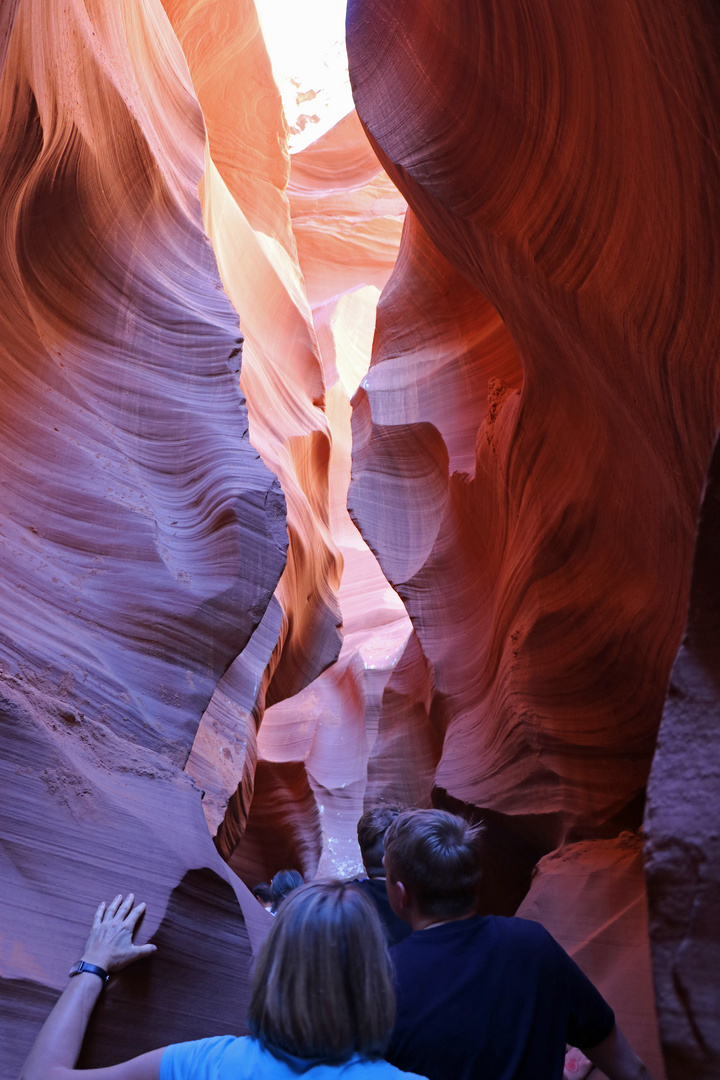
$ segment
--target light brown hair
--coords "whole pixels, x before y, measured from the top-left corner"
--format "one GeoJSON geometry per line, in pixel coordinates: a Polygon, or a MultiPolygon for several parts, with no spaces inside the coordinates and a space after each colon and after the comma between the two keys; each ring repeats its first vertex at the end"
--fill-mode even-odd
{"type": "Polygon", "coordinates": [[[365,869],[369,877],[385,877],[385,872],[383,864],[384,842],[385,833],[392,822],[397,816],[409,808],[400,804],[384,804],[375,807],[363,813],[357,824],[357,837],[365,869]]]}
{"type": "Polygon", "coordinates": [[[371,901],[351,883],[332,881],[307,884],[292,892],[283,903],[258,956],[252,982],[249,1022],[250,1032],[261,1041],[303,1058],[321,1057],[338,1061],[356,1052],[369,1056],[380,1056],[386,1048],[395,1020],[395,1001],[391,966],[379,918],[371,901]]]}
{"type": "Polygon", "coordinates": [[[422,915],[440,918],[453,918],[467,913],[476,905],[482,872],[479,846],[482,829],[449,812],[438,810],[416,810],[401,814],[390,825],[385,835],[385,864],[387,873],[393,882],[400,881],[411,891],[422,915]]]}

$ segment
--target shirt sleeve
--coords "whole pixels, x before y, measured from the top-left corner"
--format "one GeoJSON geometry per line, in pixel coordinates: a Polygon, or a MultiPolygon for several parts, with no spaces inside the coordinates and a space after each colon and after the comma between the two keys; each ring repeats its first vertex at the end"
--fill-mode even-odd
{"type": "Polygon", "coordinates": [[[567,1042],[581,1050],[592,1048],[604,1040],[611,1032],[615,1024],[615,1018],[613,1010],[590,980],[558,943],[554,942],[559,956],[569,1009],[568,1019],[567,1042]]]}
{"type": "Polygon", "coordinates": [[[166,1048],[161,1059],[160,1080],[212,1080],[217,1074],[217,1064],[229,1046],[237,1040],[232,1036],[220,1036],[196,1041],[173,1044],[166,1048]]]}

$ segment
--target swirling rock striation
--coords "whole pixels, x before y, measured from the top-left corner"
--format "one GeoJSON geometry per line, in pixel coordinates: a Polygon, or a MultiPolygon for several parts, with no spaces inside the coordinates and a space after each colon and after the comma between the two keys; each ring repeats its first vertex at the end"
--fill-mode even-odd
{"type": "MultiPolygon", "coordinates": [[[[326,388],[325,412],[332,436],[332,451],[328,461],[328,525],[343,560],[338,597],[343,623],[343,644],[337,661],[296,694],[268,703],[257,738],[258,772],[263,786],[250,806],[246,833],[231,856],[230,865],[250,884],[289,863],[310,873],[351,875],[361,870],[355,830],[365,799],[377,796],[378,786],[369,781],[370,754],[381,755],[385,739],[379,728],[385,690],[412,631],[405,611],[347,514],[346,501],[350,472],[351,415],[350,398],[368,367],[379,286],[387,281],[399,243],[405,204],[375,160],[355,114],[350,114],[313,145],[293,156],[288,191],[300,262],[322,361],[326,388]]],[[[243,835],[237,824],[237,811],[244,813],[246,800],[232,799],[218,839],[243,835]]]]}
{"type": "MultiPolygon", "coordinates": [[[[565,852],[574,840],[585,844],[588,882],[622,829],[638,827],[670,667],[680,640],[687,602],[697,508],[720,417],[720,382],[716,354],[720,301],[717,287],[720,59],[717,11],[705,2],[612,1],[599,7],[572,0],[551,4],[349,0],[348,49],[356,108],[382,164],[409,202],[399,261],[379,303],[372,364],[353,401],[353,473],[348,502],[361,532],[406,604],[429,674],[429,707],[442,746],[432,797],[512,827],[545,853],[557,848],[556,889],[543,921],[574,892],[565,852]]],[[[701,768],[696,736],[713,707],[715,659],[692,636],[678,663],[680,697],[668,699],[651,803],[651,923],[663,1042],[671,1075],[713,1075],[717,1026],[709,1004],[716,989],[708,945],[716,843],[701,814],[717,778],[711,754],[701,768]],[[683,813],[677,811],[676,750],[680,778],[697,779],[701,789],[683,813]],[[675,905],[673,884],[688,878],[675,905]]],[[[636,875],[595,907],[580,896],[587,920],[577,940],[609,942],[603,927],[641,881],[636,875]]],[[[647,974],[638,979],[639,1015],[618,998],[619,1021],[639,1032],[660,1072],[647,974]]],[[[645,923],[638,917],[627,932],[637,947],[645,942],[645,923]]]]}
{"type": "Polygon", "coordinates": [[[381,160],[411,206],[398,267],[380,303],[373,363],[354,401],[354,465],[349,504],[362,532],[405,602],[442,701],[447,732],[435,784],[465,802],[511,814],[548,813],[546,843],[638,822],[667,675],[679,641],[689,579],[694,517],[720,411],[715,342],[720,315],[714,259],[718,184],[717,65],[713,15],[704,4],[673,3],[660,17],[645,0],[594,7],[568,0],[559,5],[485,4],[352,0],[347,14],[350,69],[358,111],[381,160]]]}
{"type": "MultiPolygon", "coordinates": [[[[202,715],[221,674],[245,647],[260,622],[284,568],[287,543],[285,502],[280,486],[248,441],[248,417],[238,382],[241,352],[237,316],[222,289],[196,195],[204,158],[204,127],[183,55],[160,4],[152,0],[118,5],[101,1],[52,5],[24,0],[3,7],[0,94],[2,266],[0,324],[0,541],[3,835],[1,904],[5,943],[0,953],[3,998],[15,1004],[3,1012],[3,1074],[15,1074],[49,1000],[62,986],[97,899],[131,887],[150,903],[146,934],[179,920],[189,904],[206,903],[217,932],[234,921],[226,973],[238,962],[240,994],[252,934],[262,932],[262,914],[213,849],[193,785],[182,772],[202,715]]],[[[88,1046],[88,1063],[177,1036],[178,1007],[211,945],[203,939],[185,969],[162,956],[153,971],[152,1001],[173,983],[176,1008],[155,1013],[136,1009],[121,1038],[108,1038],[103,1018],[88,1046]]],[[[203,1005],[222,1022],[225,992],[220,979],[203,1005]]]]}

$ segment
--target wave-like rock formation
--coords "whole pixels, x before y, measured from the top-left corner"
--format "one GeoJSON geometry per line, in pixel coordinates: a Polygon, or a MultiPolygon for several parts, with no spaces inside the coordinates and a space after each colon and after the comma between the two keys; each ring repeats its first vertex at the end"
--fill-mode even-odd
{"type": "Polygon", "coordinates": [[[173,958],[178,946],[159,952],[146,995],[167,1003],[152,1014],[137,1005],[119,1041],[114,1003],[129,996],[130,975],[118,978],[87,1045],[88,1064],[189,1033],[178,1004],[204,966],[218,978],[199,1007],[196,1032],[237,1027],[243,1014],[227,1001],[225,985],[243,969],[260,910],[213,849],[194,786],[182,772],[202,715],[223,672],[246,647],[267,608],[286,562],[286,504],[280,485],[248,440],[248,414],[238,385],[241,345],[237,315],[223,291],[213,251],[204,230],[197,188],[204,167],[205,129],[182,51],[159,2],[48,5],[20,0],[3,8],[0,90],[0,219],[3,234],[0,321],[0,538],[3,836],[0,882],[3,1075],[15,1075],[35,1026],[66,977],[98,900],[130,886],[150,904],[144,933],[162,936],[198,921],[227,941],[226,951],[205,936],[181,972],[173,958]]]}
{"type": "MultiPolygon", "coordinates": [[[[350,475],[351,423],[350,399],[368,368],[379,287],[388,280],[399,243],[405,204],[379,166],[354,112],[309,148],[293,156],[288,193],[299,258],[320,350],[326,387],[325,411],[333,438],[328,477],[329,528],[344,561],[338,596],[343,623],[343,644],[336,662],[297,694],[268,702],[256,744],[263,789],[259,803],[236,794],[217,836],[222,846],[243,839],[231,854],[231,864],[248,884],[256,881],[261,866],[267,876],[284,866],[294,850],[292,865],[322,873],[354,873],[361,868],[354,827],[366,800],[378,790],[368,779],[368,758],[382,743],[379,730],[384,689],[412,631],[405,611],[349,517],[345,506],[350,475]],[[240,810],[250,813],[245,836],[237,825],[240,810]],[[265,837],[261,861],[256,836],[265,837]],[[290,849],[282,838],[293,838],[290,849]]],[[[421,793],[427,802],[430,788],[427,784],[421,793]]]]}
{"type": "MultiPolygon", "coordinates": [[[[350,70],[357,110],[380,160],[409,203],[399,261],[379,304],[372,364],[353,401],[354,449],[349,505],[362,533],[405,603],[429,671],[435,728],[443,737],[432,797],[495,815],[544,850],[638,828],[670,668],[680,640],[687,602],[697,507],[720,416],[716,339],[720,320],[716,264],[719,180],[717,12],[705,2],[672,2],[659,11],[650,1],[464,4],[459,0],[349,0],[348,19],[350,70]]],[[[683,935],[659,919],[655,940],[670,935],[660,965],[667,988],[666,1016],[681,1006],[669,988],[670,958],[683,935]]],[[[687,1025],[703,1023],[711,980],[701,978],[697,1011],[686,999],[687,1025]]],[[[690,940],[705,941],[701,927],[682,945],[691,986],[690,940]]],[[[658,823],[659,835],[672,847],[670,825],[658,823]]],[[[602,904],[586,925],[603,926],[602,904]]],[[[662,896],[660,859],[653,888],[662,896]]]]}
{"type": "MultiPolygon", "coordinates": [[[[653,1009],[638,825],[668,677],[686,616],[697,508],[720,416],[717,369],[718,15],[702,0],[609,0],[605,3],[430,0],[350,0],[348,47],[358,110],[290,162],[282,106],[252,0],[7,1],[0,11],[0,491],[0,712],[3,738],[0,873],[0,1027],[4,1074],[13,1075],[78,951],[95,901],[130,886],[150,904],[142,934],[159,943],[152,962],[115,978],[93,1021],[83,1063],[97,1065],[166,1041],[242,1029],[250,958],[270,921],[244,886],[293,864],[307,876],[359,871],[355,824],[364,807],[385,798],[453,807],[486,824],[485,909],[541,919],[604,990],[658,1080],[664,1077],[653,1009]]],[[[718,1062],[715,918],[717,765],[710,745],[716,705],[716,467],[712,469],[701,528],[688,628],[665,708],[648,809],[650,923],[663,1043],[671,1080],[708,1080],[718,1062]]]]}
{"type": "Polygon", "coordinates": [[[207,0],[201,4],[167,0],[166,8],[186,56],[207,127],[207,158],[201,188],[205,226],[213,244],[225,290],[238,311],[245,336],[240,384],[247,395],[251,438],[266,463],[279,478],[287,502],[288,562],[257,638],[225,676],[202,723],[187,770],[205,792],[204,811],[221,853],[228,859],[244,831],[253,796],[257,728],[266,704],[295,696],[337,658],[341,642],[341,615],[336,594],[343,566],[328,521],[328,470],[332,440],[324,409],[325,389],[321,358],[297,254],[286,188],[289,174],[287,135],[280,99],[252,0],[230,6],[223,0],[207,0]]]}
{"type": "Polygon", "coordinates": [[[357,109],[381,157],[421,225],[409,218],[397,269],[380,305],[373,364],[354,402],[356,438],[351,505],[364,535],[405,601],[441,696],[448,730],[435,783],[459,798],[511,814],[544,812],[556,819],[554,834],[609,825],[644,789],[669,668],[680,638],[689,576],[695,513],[720,411],[715,342],[720,303],[714,284],[715,217],[708,218],[708,198],[718,190],[717,132],[708,106],[711,53],[703,5],[673,4],[678,19],[658,20],[643,0],[595,8],[576,2],[536,6],[520,18],[521,4],[399,4],[384,0],[355,0],[348,9],[348,47],[357,109]],[[421,296],[439,296],[437,312],[416,303],[418,275],[425,282],[421,296]],[[459,319],[444,298],[460,285],[459,319]],[[429,243],[445,258],[427,258],[429,243]]]}

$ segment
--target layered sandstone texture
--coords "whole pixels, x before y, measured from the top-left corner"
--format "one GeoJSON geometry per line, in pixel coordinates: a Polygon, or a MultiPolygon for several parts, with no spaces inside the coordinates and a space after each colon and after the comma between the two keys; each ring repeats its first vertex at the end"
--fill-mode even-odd
{"type": "MultiPolygon", "coordinates": [[[[717,12],[705,2],[671,2],[661,10],[647,0],[543,3],[411,0],[349,0],[348,49],[356,108],[382,163],[410,205],[397,265],[380,301],[371,367],[353,400],[353,475],[348,499],[353,518],[406,606],[429,675],[429,712],[443,740],[433,799],[474,808],[561,861],[552,865],[558,904],[578,894],[573,843],[586,843],[584,909],[576,925],[556,924],[562,943],[611,941],[615,927],[644,934],[642,916],[619,920],[624,897],[621,833],[638,828],[668,678],[685,622],[698,506],[720,416],[717,340],[720,312],[717,271],[720,66],[717,12]],[[615,895],[590,904],[593,861],[617,879],[615,895]],[[603,843],[621,847],[611,859],[603,843]]],[[[696,993],[670,988],[673,948],[680,948],[687,966],[681,985],[690,988],[706,931],[691,932],[677,911],[660,965],[668,997],[660,1009],[664,1025],[675,1008],[699,1047],[712,1047],[703,1028],[711,995],[706,971],[696,993]]],[[[616,979],[620,1022],[646,1033],[647,1055],[658,1061],[648,963],[642,962],[633,990],[616,979]],[[633,995],[643,1002],[644,1016],[632,1019],[633,995]]],[[[672,877],[696,850],[687,909],[712,850],[689,834],[672,877]]],[[[650,909],[656,951],[673,901],[668,883],[663,914],[650,909]]],[[[710,718],[697,726],[688,712],[685,722],[697,746],[710,718]]],[[[708,1074],[670,1064],[677,1078],[708,1074]]],[[[657,827],[670,845],[673,834],[667,823],[657,827]]]]}
{"type": "Polygon", "coordinates": [[[238,382],[241,348],[238,317],[222,287],[216,259],[203,225],[197,186],[207,165],[203,118],[177,37],[159,1],[48,4],[21,0],[3,5],[0,17],[0,218],[3,235],[0,319],[0,548],[2,712],[2,850],[0,855],[2,1075],[16,1075],[36,1029],[82,948],[95,904],[130,887],[149,904],[142,935],[158,941],[157,965],[118,977],[99,1011],[86,1048],[86,1064],[99,1063],[175,1038],[243,1028],[245,986],[236,973],[247,971],[252,943],[263,931],[260,909],[214,850],[196,788],[183,770],[201,718],[221,677],[253,638],[287,564],[286,497],[248,438],[248,412],[238,382]]]}
{"type": "MultiPolygon", "coordinates": [[[[218,834],[219,848],[249,885],[291,864],[307,874],[353,874],[361,870],[354,825],[374,789],[369,777],[369,761],[377,744],[384,691],[410,637],[411,626],[403,605],[349,518],[346,507],[351,448],[351,398],[369,366],[376,302],[389,276],[399,247],[405,204],[380,167],[355,114],[351,113],[310,147],[293,156],[287,192],[293,233],[325,380],[325,413],[333,441],[327,461],[327,526],[343,560],[338,595],[344,638],[336,661],[297,693],[284,693],[275,674],[270,680],[264,713],[256,706],[255,715],[263,719],[257,734],[255,788],[244,782],[230,801],[218,834]]],[[[415,785],[417,800],[429,802],[431,774],[415,785]]],[[[399,778],[394,775],[385,794],[395,795],[399,778]]],[[[307,467],[308,482],[317,483],[317,470],[307,467]]]]}
{"type": "MultiPolygon", "coordinates": [[[[383,798],[455,807],[486,821],[489,866],[485,908],[511,914],[529,888],[520,913],[545,923],[601,987],[657,1078],[664,1076],[654,1016],[638,825],[668,677],[686,616],[697,508],[720,414],[717,363],[718,34],[712,7],[697,0],[606,2],[350,0],[347,39],[358,110],[290,161],[281,101],[252,0],[9,0],[0,9],[1,286],[0,381],[0,638],[3,800],[0,859],[0,981],[3,1072],[13,1076],[76,956],[96,901],[130,886],[150,904],[142,935],[159,943],[153,962],[115,979],[90,1029],[84,1063],[98,1064],[175,1039],[242,1030],[250,957],[270,921],[244,887],[291,864],[308,875],[359,871],[355,823],[364,806],[383,798]]],[[[713,932],[717,828],[704,811],[718,786],[710,745],[715,714],[714,480],[706,500],[689,627],[666,705],[650,798],[650,918],[663,1047],[672,1080],[713,1076],[718,1050],[713,932]]]]}
{"type": "MultiPolygon", "coordinates": [[[[115,979],[89,1033],[83,1063],[95,1065],[172,1040],[243,1029],[251,953],[270,922],[226,862],[251,883],[291,864],[306,872],[360,869],[354,831],[367,787],[368,762],[380,727],[382,694],[412,635],[408,615],[346,513],[350,468],[350,399],[369,365],[375,306],[398,253],[405,203],[380,166],[354,113],[290,167],[286,123],[253,3],[95,0],[52,10],[21,0],[2,12],[3,259],[2,409],[3,707],[2,938],[3,1074],[14,1075],[82,943],[96,901],[130,887],[149,904],[142,936],[159,944],[153,962],[115,979]]],[[[433,769],[425,773],[412,798],[428,801],[433,769]]]]}

